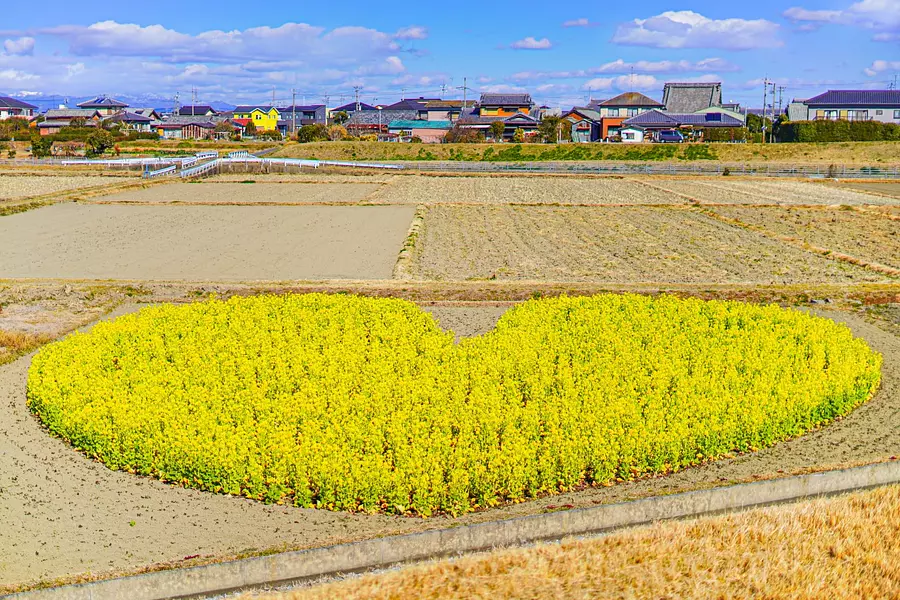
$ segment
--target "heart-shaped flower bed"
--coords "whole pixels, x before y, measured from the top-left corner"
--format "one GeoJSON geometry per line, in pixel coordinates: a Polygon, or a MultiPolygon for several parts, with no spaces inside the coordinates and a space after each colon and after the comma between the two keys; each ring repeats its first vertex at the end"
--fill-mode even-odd
{"type": "Polygon", "coordinates": [[[868,398],[879,386],[881,358],[844,326],[811,315],[774,306],[624,295],[532,300],[508,311],[491,333],[454,344],[452,333],[442,331],[432,317],[408,301],[313,294],[213,300],[189,305],[151,307],[49,345],[34,358],[28,380],[28,404],[50,430],[109,466],[209,490],[330,509],[453,514],[584,485],[671,471],[730,452],[753,450],[799,434],[848,412],[868,398]]]}

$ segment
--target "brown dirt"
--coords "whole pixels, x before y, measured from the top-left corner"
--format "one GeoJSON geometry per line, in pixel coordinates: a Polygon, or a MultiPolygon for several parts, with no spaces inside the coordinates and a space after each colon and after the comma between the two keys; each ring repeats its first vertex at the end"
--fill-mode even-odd
{"type": "Polygon", "coordinates": [[[0,172],[0,202],[7,200],[16,200],[47,195],[59,192],[87,188],[97,188],[122,184],[124,180],[120,177],[90,176],[84,176],[75,174],[63,175],[46,175],[42,176],[28,175],[11,175],[0,172]]]}
{"type": "Polygon", "coordinates": [[[712,211],[725,217],[781,235],[791,237],[816,246],[900,270],[900,221],[874,217],[870,214],[851,210],[827,209],[756,207],[752,208],[736,207],[715,207],[712,211]]]}
{"type": "Polygon", "coordinates": [[[893,203],[891,199],[881,196],[816,183],[787,180],[749,179],[735,180],[721,177],[714,180],[705,179],[695,180],[655,180],[651,183],[660,188],[688,196],[702,203],[717,204],[774,204],[797,205],[881,205],[893,203]]]}
{"type": "Polygon", "coordinates": [[[854,181],[845,181],[835,185],[837,187],[882,195],[900,200],[900,183],[896,182],[876,182],[854,181]]]}
{"type": "MultiPolygon", "coordinates": [[[[93,198],[91,203],[154,204],[255,204],[259,205],[278,204],[356,204],[382,187],[375,183],[341,183],[325,182],[281,183],[275,182],[247,183],[211,182],[203,181],[195,183],[175,183],[143,189],[131,190],[93,198]]],[[[245,176],[245,180],[255,181],[253,176],[245,176]]]]}
{"type": "Polygon", "coordinates": [[[618,282],[705,283],[764,283],[882,281],[886,276],[815,255],[687,209],[640,207],[521,207],[429,206],[409,272],[417,279],[457,280],[478,279],[618,282]]]}
{"type": "Polygon", "coordinates": [[[389,182],[396,175],[392,173],[374,173],[370,171],[350,170],[346,173],[320,168],[291,173],[223,173],[215,175],[203,180],[205,182],[215,183],[228,182],[240,182],[248,180],[252,180],[258,183],[372,183],[376,184],[389,182]]]}
{"type": "MultiPolygon", "coordinates": [[[[47,434],[25,407],[24,389],[30,356],[0,367],[0,526],[5,542],[0,547],[0,585],[14,586],[39,579],[63,578],[79,575],[142,569],[153,563],[192,564],[183,557],[202,555],[200,561],[274,548],[302,548],[538,513],[550,505],[570,504],[578,507],[756,479],[886,459],[900,454],[900,337],[854,314],[833,312],[826,315],[846,322],[885,356],[882,387],[874,399],[840,421],[802,437],[753,453],[702,465],[672,475],[569,493],[467,515],[459,518],[439,517],[427,520],[379,515],[356,515],[280,506],[268,506],[249,500],[172,487],[153,480],[109,470],[47,434]]],[[[429,309],[459,333],[476,333],[491,327],[502,311],[495,303],[482,311],[473,306],[429,309]]]]}
{"type": "Polygon", "coordinates": [[[233,206],[152,206],[84,205],[68,203],[0,218],[0,254],[3,258],[2,276],[12,278],[133,279],[138,280],[229,280],[236,281],[316,279],[389,279],[415,207],[233,206]]]}

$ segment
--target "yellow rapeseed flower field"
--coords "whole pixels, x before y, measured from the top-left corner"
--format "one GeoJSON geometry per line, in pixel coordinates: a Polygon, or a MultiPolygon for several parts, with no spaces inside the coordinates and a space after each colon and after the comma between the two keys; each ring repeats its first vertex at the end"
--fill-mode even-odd
{"type": "Polygon", "coordinates": [[[744,303],[626,295],[530,300],[508,311],[491,333],[454,344],[453,337],[410,301],[338,295],[310,294],[212,300],[191,305],[150,307],[47,346],[34,358],[28,380],[28,404],[49,430],[113,469],[122,469],[205,490],[337,510],[456,514],[547,493],[678,469],[731,452],[756,449],[802,433],[846,413],[867,400],[879,385],[881,357],[840,324],[793,310],[744,303]]]}

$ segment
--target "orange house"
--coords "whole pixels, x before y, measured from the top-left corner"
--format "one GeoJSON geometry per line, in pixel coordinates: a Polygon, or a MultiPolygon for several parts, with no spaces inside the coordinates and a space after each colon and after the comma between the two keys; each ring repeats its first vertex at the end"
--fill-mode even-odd
{"type": "Polygon", "coordinates": [[[626,92],[608,100],[598,103],[596,109],[600,114],[600,139],[607,139],[611,136],[616,136],[624,121],[652,109],[665,109],[663,104],[638,92],[626,92]]]}
{"type": "Polygon", "coordinates": [[[492,117],[496,116],[507,117],[521,113],[522,114],[529,115],[533,109],[534,104],[529,94],[503,94],[485,93],[481,95],[479,103],[479,116],[484,117],[492,117]]]}

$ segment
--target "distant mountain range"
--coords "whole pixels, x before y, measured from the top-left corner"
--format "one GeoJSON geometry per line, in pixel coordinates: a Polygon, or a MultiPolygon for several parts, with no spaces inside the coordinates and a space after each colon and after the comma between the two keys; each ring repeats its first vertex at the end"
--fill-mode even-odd
{"type": "MultiPolygon", "coordinates": [[[[19,94],[9,94],[9,96],[37,106],[41,112],[51,109],[55,109],[63,105],[74,109],[78,103],[84,102],[92,99],[97,96],[73,96],[38,94],[19,94]]],[[[153,108],[159,110],[171,111],[174,106],[174,99],[157,96],[143,96],[113,95],[113,97],[133,107],[153,108]]],[[[209,102],[198,101],[198,105],[202,104],[211,106],[218,111],[229,111],[234,109],[235,105],[219,101],[209,102]]],[[[180,101],[181,105],[190,104],[189,98],[188,102],[180,101]]],[[[0,92],[0,96],[6,95],[0,92]]]]}

